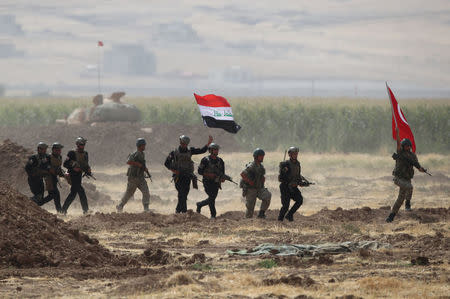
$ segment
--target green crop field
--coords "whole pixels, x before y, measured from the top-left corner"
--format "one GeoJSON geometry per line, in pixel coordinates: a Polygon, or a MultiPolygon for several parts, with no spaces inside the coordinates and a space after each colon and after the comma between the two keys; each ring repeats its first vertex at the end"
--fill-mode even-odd
{"type": "MultiPolygon", "coordinates": [[[[230,98],[236,122],[243,127],[235,137],[237,141],[246,146],[262,146],[268,150],[280,149],[292,144],[298,144],[304,151],[323,152],[385,152],[394,145],[391,136],[391,109],[388,100],[299,98],[230,98]]],[[[417,145],[421,152],[450,153],[450,100],[399,100],[403,110],[415,136],[417,145]]],[[[0,126],[14,126],[40,124],[53,124],[57,118],[65,118],[77,107],[91,107],[91,99],[60,99],[56,98],[36,99],[15,99],[1,98],[0,126]]],[[[142,110],[142,125],[163,124],[203,124],[194,99],[190,98],[126,98],[127,102],[134,103],[142,110]]]]}

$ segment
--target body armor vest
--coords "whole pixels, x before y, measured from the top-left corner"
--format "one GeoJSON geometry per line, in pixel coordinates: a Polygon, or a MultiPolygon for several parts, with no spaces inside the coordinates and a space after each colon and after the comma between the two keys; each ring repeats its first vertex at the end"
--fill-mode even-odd
{"type": "Polygon", "coordinates": [[[174,152],[174,169],[175,169],[181,172],[192,173],[194,172],[194,163],[192,160],[192,154],[190,150],[188,150],[185,152],[180,152],[177,148],[174,152]]]}
{"type": "Polygon", "coordinates": [[[288,161],[289,165],[289,168],[290,170],[288,174],[288,180],[290,184],[298,184],[301,180],[301,167],[299,161],[293,162],[290,160],[288,161]]]}
{"type": "Polygon", "coordinates": [[[414,165],[420,166],[418,163],[417,157],[414,153],[407,151],[403,151],[403,150],[398,153],[398,157],[396,161],[395,167],[393,171],[393,175],[400,178],[408,179],[412,179],[414,175],[414,165]]]}
{"type": "MultiPolygon", "coordinates": [[[[127,176],[132,177],[144,177],[144,168],[141,168],[130,164],[127,172],[127,176]]],[[[146,164],[145,158],[145,154],[142,152],[136,151],[136,152],[130,155],[130,161],[138,162],[145,166],[146,164]]]]}
{"type": "MultiPolygon", "coordinates": [[[[217,175],[217,176],[221,176],[224,175],[224,170],[222,167],[222,163],[220,163],[220,158],[212,159],[211,156],[208,156],[208,164],[204,171],[206,173],[213,173],[217,175]]],[[[217,180],[218,178],[214,179],[217,180]]],[[[204,178],[207,179],[209,178],[204,178]]]]}
{"type": "Polygon", "coordinates": [[[83,171],[87,171],[89,167],[88,162],[86,158],[86,152],[81,152],[75,151],[76,162],[83,171]]]}
{"type": "Polygon", "coordinates": [[[62,168],[61,170],[62,160],[62,156],[60,155],[56,156],[52,154],[50,157],[50,168],[53,169],[55,174],[58,175],[62,174],[62,168]]]}
{"type": "Polygon", "coordinates": [[[265,174],[265,169],[262,164],[257,165],[255,162],[250,162],[247,166],[246,170],[244,170],[247,174],[250,180],[251,180],[255,183],[254,186],[251,186],[246,183],[242,180],[242,183],[247,186],[244,187],[248,188],[254,188],[258,189],[264,187],[263,178],[265,174]]]}

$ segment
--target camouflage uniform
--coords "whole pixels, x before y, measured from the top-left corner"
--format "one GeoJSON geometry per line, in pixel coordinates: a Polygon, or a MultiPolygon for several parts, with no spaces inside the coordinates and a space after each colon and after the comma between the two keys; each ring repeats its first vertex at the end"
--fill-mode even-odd
{"type": "Polygon", "coordinates": [[[263,165],[252,162],[248,164],[243,172],[250,180],[254,182],[254,186],[248,185],[245,181],[241,180],[241,188],[243,188],[243,195],[246,199],[246,218],[252,218],[257,197],[262,200],[260,210],[260,214],[264,215],[264,213],[268,208],[270,204],[271,198],[271,193],[264,186],[264,180],[265,170],[263,165]]]}
{"type": "Polygon", "coordinates": [[[33,196],[31,199],[38,204],[43,198],[45,190],[43,178],[49,175],[49,170],[50,166],[49,163],[50,159],[50,155],[46,154],[36,154],[29,157],[27,164],[25,166],[25,170],[28,175],[28,183],[33,196]]]}
{"type": "Polygon", "coordinates": [[[126,191],[121,200],[121,202],[118,207],[120,211],[123,207],[134,194],[137,188],[142,192],[142,202],[144,210],[148,210],[150,199],[149,189],[147,183],[145,179],[145,173],[144,171],[146,166],[145,156],[144,152],[140,151],[136,151],[129,156],[128,162],[137,162],[144,166],[142,167],[135,166],[130,164],[127,172],[128,180],[127,187],[126,191]]]}
{"type": "Polygon", "coordinates": [[[71,186],[70,192],[66,199],[62,208],[62,213],[67,213],[67,210],[75,198],[78,193],[80,201],[82,207],[83,213],[87,213],[89,209],[88,208],[88,203],[86,194],[84,189],[81,184],[82,182],[82,174],[90,171],[88,152],[84,151],[72,150],[68,152],[67,157],[63,164],[68,170],[70,178],[71,186]],[[77,172],[73,169],[77,167],[82,169],[82,172],[77,172]]]}
{"type": "Polygon", "coordinates": [[[411,197],[412,199],[413,187],[411,181],[414,175],[414,171],[413,167],[420,169],[422,168],[418,161],[417,156],[413,152],[400,149],[393,157],[396,161],[395,167],[393,171],[394,178],[393,180],[396,185],[400,187],[398,197],[395,203],[392,208],[392,213],[397,214],[402,204],[406,199],[406,204],[409,208],[411,197]]]}
{"type": "Polygon", "coordinates": [[[281,200],[282,206],[280,210],[278,220],[282,222],[285,217],[292,222],[294,213],[299,209],[303,202],[303,197],[297,185],[301,185],[303,178],[301,175],[301,166],[298,160],[294,161],[290,159],[280,163],[279,177],[280,185],[281,200]],[[291,198],[296,202],[294,204],[289,211],[289,206],[291,198]]]}
{"type": "Polygon", "coordinates": [[[62,211],[60,200],[60,193],[58,189],[58,176],[64,177],[64,173],[61,167],[62,163],[62,155],[50,154],[50,167],[49,172],[51,173],[47,176],[45,178],[46,187],[48,191],[48,195],[43,200],[38,203],[39,207],[50,201],[54,199],[55,208],[58,213],[62,211]]]}

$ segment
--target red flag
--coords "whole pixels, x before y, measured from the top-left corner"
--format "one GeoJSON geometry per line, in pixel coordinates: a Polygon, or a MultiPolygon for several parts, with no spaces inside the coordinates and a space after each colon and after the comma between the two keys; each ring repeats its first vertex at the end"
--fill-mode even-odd
{"type": "Polygon", "coordinates": [[[99,47],[103,47],[103,42],[102,41],[98,41],[98,45],[99,47]]]}
{"type": "Polygon", "coordinates": [[[242,127],[235,123],[233,114],[232,109],[229,103],[226,98],[212,94],[201,96],[194,93],[194,96],[196,100],[205,125],[205,126],[215,128],[221,128],[231,133],[237,133],[242,127]]]}
{"type": "Polygon", "coordinates": [[[392,110],[392,135],[394,140],[396,140],[396,128],[398,128],[400,141],[405,138],[408,138],[412,143],[412,151],[414,152],[416,151],[416,147],[413,134],[409,125],[393,93],[389,87],[386,82],[387,90],[390,98],[392,110]]]}

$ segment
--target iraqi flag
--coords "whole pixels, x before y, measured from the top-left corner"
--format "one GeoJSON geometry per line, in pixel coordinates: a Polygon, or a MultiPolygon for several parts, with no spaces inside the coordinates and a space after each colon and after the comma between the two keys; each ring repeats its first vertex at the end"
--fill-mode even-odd
{"type": "Polygon", "coordinates": [[[416,151],[416,147],[413,134],[409,125],[393,93],[389,87],[386,82],[387,91],[390,98],[391,105],[392,109],[392,135],[394,140],[397,140],[396,133],[396,128],[398,128],[400,141],[405,138],[408,138],[412,143],[412,151],[414,152],[416,151]]]}
{"type": "Polygon", "coordinates": [[[196,100],[205,125],[205,126],[215,128],[221,128],[228,132],[233,133],[237,133],[242,127],[235,123],[231,107],[227,100],[223,97],[212,94],[201,96],[194,93],[194,96],[196,100]]]}

